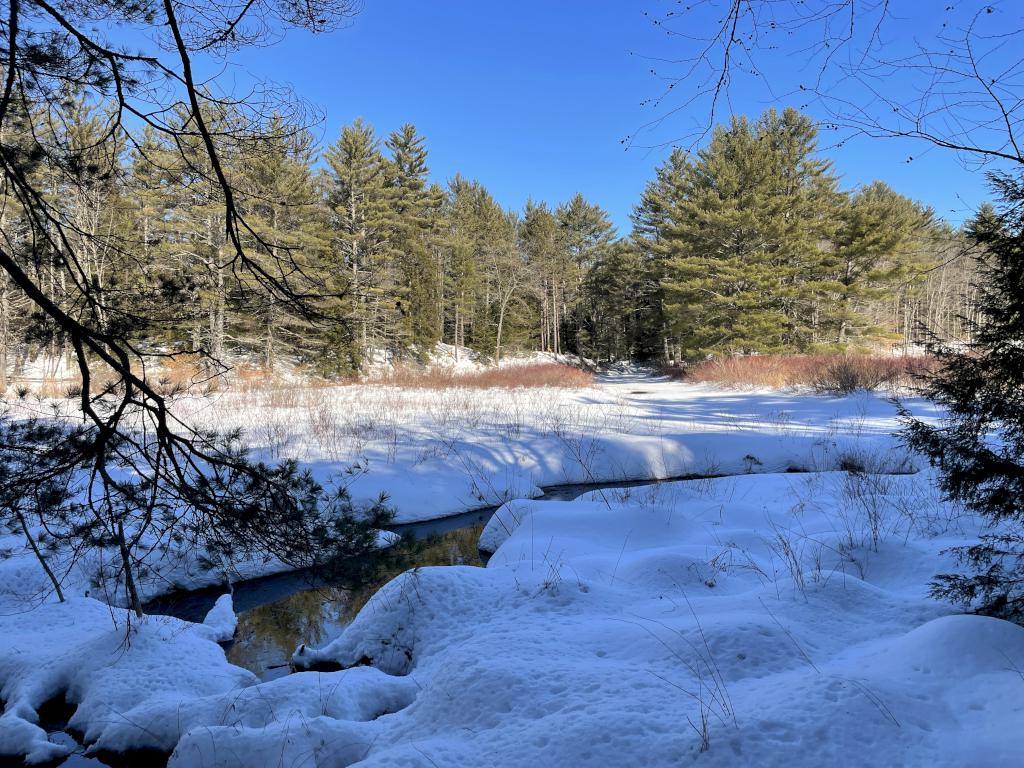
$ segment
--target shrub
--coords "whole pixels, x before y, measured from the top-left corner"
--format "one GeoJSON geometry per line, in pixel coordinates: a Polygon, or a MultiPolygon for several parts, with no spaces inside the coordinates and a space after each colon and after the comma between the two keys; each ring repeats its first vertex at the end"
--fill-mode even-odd
{"type": "Polygon", "coordinates": [[[940,423],[922,422],[904,410],[906,425],[905,437],[910,446],[927,456],[932,466],[938,470],[938,486],[945,499],[961,504],[984,519],[986,526],[974,545],[953,549],[966,572],[939,574],[932,584],[932,595],[991,614],[1024,622],[1024,391],[1024,175],[991,175],[990,180],[1003,201],[999,210],[985,205],[965,230],[979,271],[976,307],[979,320],[968,324],[974,338],[966,349],[956,350],[935,343],[930,346],[947,365],[928,382],[927,393],[945,412],[940,423]]]}
{"type": "Polygon", "coordinates": [[[838,355],[820,354],[776,355],[734,356],[709,360],[683,370],[682,376],[686,381],[713,383],[732,387],[753,386],[779,388],[802,386],[812,387],[821,392],[850,393],[854,391],[913,385],[936,368],[935,359],[929,356],[900,356],[857,354],[838,355]]]}
{"type": "Polygon", "coordinates": [[[215,380],[215,371],[211,371],[198,354],[187,353],[183,354],[170,355],[161,359],[159,365],[153,374],[147,375],[147,380],[152,376],[156,380],[148,382],[163,394],[168,395],[186,391],[193,385],[201,382],[208,383],[215,380]]]}
{"type": "Polygon", "coordinates": [[[442,368],[424,369],[405,366],[396,367],[379,377],[370,380],[391,386],[421,389],[472,388],[476,389],[553,387],[560,388],[583,388],[591,386],[593,382],[592,374],[574,367],[558,363],[541,363],[524,365],[490,368],[469,372],[458,372],[442,368]]]}

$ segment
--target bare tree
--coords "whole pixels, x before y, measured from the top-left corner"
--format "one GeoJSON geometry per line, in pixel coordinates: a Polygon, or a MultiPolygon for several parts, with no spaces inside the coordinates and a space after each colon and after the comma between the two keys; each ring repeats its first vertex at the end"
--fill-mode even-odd
{"type": "Polygon", "coordinates": [[[665,85],[661,93],[650,102],[658,114],[626,141],[634,146],[696,143],[706,135],[739,88],[773,102],[785,102],[816,114],[841,142],[854,135],[912,138],[959,153],[966,162],[1024,161],[1020,136],[1024,114],[1024,8],[1018,2],[984,2],[967,0],[938,4],[925,20],[907,18],[910,7],[884,0],[697,0],[684,6],[673,2],[671,11],[648,14],[655,27],[669,36],[678,55],[652,60],[652,70],[665,85]],[[679,131],[684,114],[704,115],[679,131]],[[658,134],[671,125],[674,133],[666,142],[658,134]]]}

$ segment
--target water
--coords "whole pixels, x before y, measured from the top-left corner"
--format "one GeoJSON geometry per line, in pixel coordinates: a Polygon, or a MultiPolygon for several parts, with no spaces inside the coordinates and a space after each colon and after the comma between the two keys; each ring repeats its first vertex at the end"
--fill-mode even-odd
{"type": "MultiPolygon", "coordinates": [[[[290,673],[289,660],[300,642],[320,647],[338,636],[372,595],[394,577],[413,567],[445,565],[484,566],[487,555],[478,551],[479,535],[497,507],[493,507],[444,518],[392,526],[404,539],[395,547],[344,563],[344,569],[329,575],[307,572],[294,572],[250,580],[234,585],[233,602],[239,621],[234,641],[225,645],[228,661],[255,673],[264,682],[290,673]]],[[[147,612],[168,614],[200,623],[224,588],[220,586],[167,596],[147,605],[147,612]]],[[[670,480],[656,481],[647,480],[565,485],[547,488],[539,499],[569,501],[591,491],[656,485],[670,480]]]]}
{"type": "Polygon", "coordinates": [[[373,556],[351,571],[333,576],[327,583],[291,583],[300,589],[239,612],[238,626],[234,641],[226,646],[227,659],[232,663],[252,671],[265,681],[289,674],[289,659],[299,644],[323,645],[338,636],[373,594],[394,577],[413,567],[443,565],[483,566],[477,544],[484,523],[478,522],[469,526],[429,535],[419,540],[408,538],[393,548],[373,556]]]}
{"type": "MultiPolygon", "coordinates": [[[[228,661],[255,673],[263,682],[289,674],[289,660],[300,642],[320,646],[339,636],[371,596],[390,580],[413,567],[453,565],[483,567],[486,555],[478,550],[479,535],[497,507],[492,507],[445,518],[392,526],[392,530],[402,536],[401,542],[391,548],[349,561],[333,573],[293,572],[244,581],[234,586],[233,600],[239,621],[234,641],[224,644],[228,661]]],[[[66,768],[101,768],[105,766],[158,766],[166,763],[166,756],[153,754],[85,756],[85,748],[65,731],[70,712],[56,717],[47,728],[50,740],[74,747],[74,752],[58,764],[66,768]]],[[[147,613],[170,615],[200,623],[224,589],[218,586],[168,595],[146,604],[147,613]]],[[[567,485],[548,488],[539,499],[569,501],[591,491],[653,485],[688,478],[654,481],[628,481],[567,485]]],[[[6,765],[0,758],[0,768],[6,765]]]]}

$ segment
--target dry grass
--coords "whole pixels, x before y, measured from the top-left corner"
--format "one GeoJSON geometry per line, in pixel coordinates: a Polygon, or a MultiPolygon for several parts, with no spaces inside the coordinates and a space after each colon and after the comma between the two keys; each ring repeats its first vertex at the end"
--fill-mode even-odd
{"type": "Polygon", "coordinates": [[[797,386],[809,386],[819,391],[847,393],[855,391],[910,386],[920,383],[923,377],[936,371],[936,360],[927,356],[900,356],[857,354],[841,355],[817,354],[813,355],[767,355],[730,357],[706,361],[681,371],[681,377],[690,382],[713,383],[731,387],[751,386],[781,388],[797,386]]]}
{"type": "Polygon", "coordinates": [[[208,368],[199,354],[180,354],[162,358],[154,369],[146,374],[147,381],[157,389],[161,394],[168,395],[181,393],[197,385],[217,389],[220,385],[220,379],[208,368]]]}
{"type": "Polygon", "coordinates": [[[548,387],[574,389],[590,387],[593,382],[592,374],[574,367],[557,363],[541,363],[527,365],[492,368],[470,372],[457,372],[447,369],[426,369],[410,367],[396,367],[379,377],[371,378],[370,382],[411,389],[439,389],[458,388],[485,389],[504,388],[508,389],[548,387]]]}

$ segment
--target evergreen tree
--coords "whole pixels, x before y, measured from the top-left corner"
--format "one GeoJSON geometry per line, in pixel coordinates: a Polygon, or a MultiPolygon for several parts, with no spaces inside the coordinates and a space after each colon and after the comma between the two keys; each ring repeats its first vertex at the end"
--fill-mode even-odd
{"type": "MultiPolygon", "coordinates": [[[[223,196],[200,137],[187,134],[175,143],[153,132],[147,132],[132,153],[130,189],[136,204],[135,217],[143,242],[141,250],[164,307],[174,307],[157,340],[174,348],[201,354],[209,365],[225,365],[228,354],[229,297],[234,290],[238,272],[232,269],[232,247],[227,237],[223,196]]],[[[239,117],[223,109],[209,115],[210,125],[225,137],[240,137],[239,117]]],[[[219,160],[225,172],[234,175],[240,164],[241,148],[237,142],[225,140],[219,160]]],[[[176,117],[183,127],[189,118],[183,113],[176,117]]]]}
{"type": "Polygon", "coordinates": [[[716,352],[766,352],[805,348],[812,341],[817,285],[808,278],[822,261],[822,246],[831,238],[840,197],[830,163],[816,156],[816,128],[809,118],[789,108],[781,115],[770,109],[755,123],[735,117],[728,128],[717,128],[708,147],[700,151],[695,162],[684,166],[678,199],[667,201],[658,213],[659,237],[667,252],[666,309],[670,326],[689,358],[716,352]]]}
{"type": "Polygon", "coordinates": [[[621,240],[605,249],[587,274],[582,291],[585,301],[581,336],[584,356],[605,360],[627,360],[650,356],[653,352],[647,342],[646,324],[652,308],[652,300],[658,292],[658,283],[642,251],[632,242],[621,240]]]}
{"type": "Polygon", "coordinates": [[[673,250],[671,223],[683,215],[677,209],[684,199],[685,181],[688,172],[689,160],[685,152],[675,147],[664,163],[655,169],[655,179],[648,183],[632,215],[633,228],[632,239],[646,266],[649,278],[655,285],[643,314],[642,329],[643,345],[650,355],[659,353],[667,363],[682,358],[681,348],[671,332],[666,305],[667,261],[673,250]]]}
{"type": "Polygon", "coordinates": [[[494,203],[487,209],[484,225],[490,234],[482,244],[484,286],[483,309],[483,323],[478,322],[478,327],[474,337],[475,348],[492,352],[496,361],[500,361],[503,347],[508,341],[514,318],[515,300],[525,280],[527,266],[523,258],[518,236],[519,220],[515,212],[504,212],[494,203]]]}
{"type": "Polygon", "coordinates": [[[501,209],[482,185],[458,175],[449,182],[449,191],[445,209],[445,248],[447,252],[444,291],[446,310],[445,326],[450,329],[450,337],[455,346],[477,346],[477,316],[486,317],[485,255],[491,243],[495,220],[503,216],[501,209]]]}
{"type": "MultiPolygon", "coordinates": [[[[249,154],[239,172],[239,187],[244,196],[240,203],[246,212],[253,253],[270,257],[263,266],[269,271],[277,271],[280,280],[295,280],[299,275],[321,295],[326,294],[325,262],[330,243],[325,210],[313,180],[311,169],[314,153],[314,139],[308,131],[288,124],[279,116],[274,115],[257,151],[249,154]]],[[[257,321],[242,330],[253,337],[252,347],[260,350],[264,368],[272,371],[282,351],[294,353],[298,360],[308,362],[322,360],[320,345],[313,343],[310,312],[297,312],[295,304],[263,291],[255,295],[249,303],[248,319],[257,321]]],[[[245,299],[254,289],[243,283],[241,293],[245,299]]]]}
{"type": "Polygon", "coordinates": [[[531,199],[526,205],[524,212],[521,237],[526,259],[532,273],[534,294],[539,303],[539,331],[541,351],[560,352],[562,348],[560,286],[562,282],[561,274],[565,263],[557,220],[545,203],[535,204],[531,199]]]}
{"type": "Polygon", "coordinates": [[[393,292],[392,276],[386,271],[387,231],[387,180],[386,163],[373,127],[358,119],[352,125],[343,127],[339,139],[323,154],[328,168],[328,202],[332,210],[336,245],[343,267],[348,273],[353,304],[352,319],[362,351],[384,345],[386,319],[395,306],[388,295],[393,292]]]}
{"type": "MultiPolygon", "coordinates": [[[[53,327],[37,315],[34,319],[31,303],[5,270],[0,270],[0,397],[8,390],[9,376],[30,353],[29,337],[32,328],[44,325],[53,327]]],[[[31,251],[31,233],[26,221],[26,216],[11,181],[5,177],[0,177],[0,231],[12,257],[27,271],[32,272],[35,260],[31,251]]],[[[11,157],[27,157],[33,152],[33,116],[12,103],[7,119],[0,127],[0,142],[11,157]]]]}
{"type": "Polygon", "coordinates": [[[970,568],[970,574],[941,574],[933,584],[933,593],[994,614],[1020,619],[1024,614],[1024,176],[992,176],[992,181],[1002,200],[1002,209],[983,208],[967,230],[978,249],[980,321],[974,326],[974,339],[967,349],[953,349],[936,343],[931,346],[944,366],[930,384],[928,395],[944,408],[946,416],[940,425],[909,419],[906,435],[911,446],[925,454],[939,471],[939,486],[949,499],[960,502],[987,519],[991,527],[978,544],[958,550],[962,563],[970,568]]]}
{"type": "Polygon", "coordinates": [[[385,144],[391,153],[388,171],[389,257],[395,261],[396,273],[397,342],[404,345],[413,344],[425,351],[440,339],[441,328],[437,320],[437,305],[440,300],[440,284],[434,249],[443,194],[439,188],[427,184],[428,169],[425,141],[412,124],[406,124],[390,135],[385,144]]]}
{"type": "Polygon", "coordinates": [[[559,229],[559,257],[554,281],[555,291],[554,298],[561,308],[557,313],[561,318],[562,331],[560,337],[573,342],[568,347],[577,352],[581,352],[585,307],[582,291],[585,277],[590,269],[604,256],[614,238],[615,231],[607,215],[599,206],[588,203],[578,192],[570,201],[558,207],[555,214],[559,229]]]}
{"type": "Polygon", "coordinates": [[[928,266],[922,247],[922,236],[931,222],[932,213],[894,191],[884,183],[876,181],[856,192],[844,208],[833,251],[826,255],[822,268],[826,274],[824,288],[832,300],[823,303],[818,332],[842,344],[851,336],[869,336],[876,333],[864,311],[868,303],[892,292],[894,286],[910,279],[915,271],[921,275],[928,266]]]}

